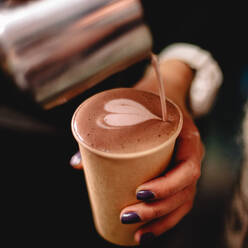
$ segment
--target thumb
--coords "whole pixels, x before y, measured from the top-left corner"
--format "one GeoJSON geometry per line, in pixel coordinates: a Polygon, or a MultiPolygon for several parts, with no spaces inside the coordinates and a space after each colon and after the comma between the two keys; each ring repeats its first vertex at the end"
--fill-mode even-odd
{"type": "Polygon", "coordinates": [[[74,168],[80,170],[84,169],[83,168],[83,166],[81,162],[81,155],[79,151],[73,155],[70,160],[70,165],[74,168]]]}

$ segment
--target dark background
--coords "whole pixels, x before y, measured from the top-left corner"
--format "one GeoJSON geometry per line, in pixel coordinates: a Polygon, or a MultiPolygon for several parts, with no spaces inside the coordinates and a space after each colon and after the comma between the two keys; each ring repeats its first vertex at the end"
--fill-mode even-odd
{"type": "MultiPolygon", "coordinates": [[[[93,225],[89,202],[82,171],[73,170],[69,164],[70,158],[77,150],[77,145],[71,134],[70,121],[73,113],[77,106],[86,98],[97,92],[108,88],[124,86],[130,86],[140,78],[147,61],[143,61],[113,76],[64,105],[48,111],[44,111],[16,89],[13,85],[10,78],[1,72],[0,79],[0,121],[2,196],[2,223],[4,230],[4,236],[9,244],[14,243],[37,246],[37,244],[75,247],[79,245],[85,247],[96,245],[100,247],[116,247],[103,240],[97,235],[93,225]]],[[[203,163],[203,175],[199,182],[199,187],[195,205],[193,210],[177,227],[158,238],[152,245],[158,247],[219,247],[222,238],[223,228],[223,219],[231,194],[233,186],[238,178],[239,169],[242,160],[241,145],[238,139],[243,112],[243,107],[247,94],[248,69],[247,54],[247,40],[246,36],[247,22],[242,6],[233,6],[229,9],[223,7],[218,9],[214,6],[206,5],[191,7],[178,4],[167,6],[161,1],[143,1],[145,12],[145,20],[150,27],[154,38],[153,52],[158,53],[166,46],[175,42],[185,42],[198,45],[211,52],[222,68],[224,75],[224,82],[212,112],[196,122],[201,131],[207,154],[203,163]]]]}

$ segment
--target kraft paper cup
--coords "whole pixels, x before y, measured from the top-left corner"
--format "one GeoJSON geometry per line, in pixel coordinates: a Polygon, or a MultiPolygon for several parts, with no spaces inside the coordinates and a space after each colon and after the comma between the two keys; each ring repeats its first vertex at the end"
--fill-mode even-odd
{"type": "Polygon", "coordinates": [[[182,114],[178,106],[169,100],[176,108],[180,115],[180,120],[176,132],[166,141],[162,144],[146,151],[123,154],[104,152],[94,149],[83,143],[74,128],[74,124],[77,114],[84,105],[85,101],[78,107],[73,116],[72,121],[72,131],[74,136],[78,143],[82,159],[83,168],[93,215],[95,227],[98,233],[106,240],[117,245],[128,246],[133,246],[138,244],[134,241],[134,234],[139,227],[146,222],[142,222],[135,224],[122,224],[120,220],[120,214],[122,209],[129,205],[137,203],[136,194],[137,187],[146,182],[160,175],[165,170],[171,159],[173,153],[175,142],[181,130],[183,122],[182,114]]]}

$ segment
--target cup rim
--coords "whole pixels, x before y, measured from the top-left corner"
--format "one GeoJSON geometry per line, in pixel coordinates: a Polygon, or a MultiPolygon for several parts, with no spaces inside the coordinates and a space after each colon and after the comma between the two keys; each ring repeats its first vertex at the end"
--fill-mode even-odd
{"type": "MultiPolygon", "coordinates": [[[[78,106],[73,115],[71,122],[71,127],[73,135],[77,142],[85,148],[90,151],[102,157],[110,158],[115,159],[128,159],[142,157],[148,155],[149,155],[158,151],[169,144],[171,142],[175,140],[179,135],[182,129],[183,123],[183,115],[181,110],[172,100],[167,97],[166,100],[167,100],[176,107],[177,110],[179,114],[179,121],[177,129],[173,134],[171,137],[161,144],[149,149],[143,151],[127,153],[115,153],[102,151],[91,147],[82,141],[79,136],[77,132],[75,131],[74,124],[76,116],[81,107],[87,103],[91,98],[91,97],[89,97],[78,106]]],[[[143,91],[144,90],[134,89],[139,91],[143,91]]],[[[153,94],[155,93],[149,92],[147,92],[153,94]]],[[[92,96],[93,98],[96,94],[92,96]]]]}

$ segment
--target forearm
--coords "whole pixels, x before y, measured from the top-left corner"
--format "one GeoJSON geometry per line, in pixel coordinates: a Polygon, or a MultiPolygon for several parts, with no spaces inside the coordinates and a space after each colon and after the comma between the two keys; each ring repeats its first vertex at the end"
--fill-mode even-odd
{"type": "MultiPolygon", "coordinates": [[[[175,102],[181,109],[184,115],[189,115],[189,111],[187,105],[187,98],[191,83],[194,76],[194,72],[189,66],[182,62],[178,60],[168,60],[160,64],[160,71],[162,74],[163,79],[165,88],[166,96],[175,102]]],[[[154,70],[150,67],[145,76],[133,87],[143,90],[153,92],[158,94],[159,90],[159,87],[156,75],[154,70]]]]}

